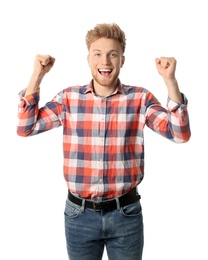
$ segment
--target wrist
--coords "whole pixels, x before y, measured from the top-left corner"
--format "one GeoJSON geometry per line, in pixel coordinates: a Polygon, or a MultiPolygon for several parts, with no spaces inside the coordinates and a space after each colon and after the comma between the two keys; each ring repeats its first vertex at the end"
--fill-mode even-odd
{"type": "Polygon", "coordinates": [[[35,92],[39,89],[41,82],[44,76],[43,74],[38,74],[35,72],[34,71],[31,77],[27,88],[25,94],[25,96],[31,94],[35,92]]]}
{"type": "Polygon", "coordinates": [[[163,78],[166,85],[169,86],[178,86],[178,84],[176,78],[175,77],[173,78],[163,78]]]}

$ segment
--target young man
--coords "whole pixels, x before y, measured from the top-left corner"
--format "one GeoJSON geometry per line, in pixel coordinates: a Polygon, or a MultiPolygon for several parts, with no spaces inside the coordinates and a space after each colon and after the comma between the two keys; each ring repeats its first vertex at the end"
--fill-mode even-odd
{"type": "Polygon", "coordinates": [[[156,66],[159,73],[163,78],[167,88],[168,96],[167,108],[162,107],[158,100],[148,90],[141,87],[131,86],[122,84],[118,77],[125,60],[124,54],[126,43],[125,34],[117,24],[99,24],[86,34],[86,43],[89,51],[88,60],[92,75],[92,79],[89,84],[82,86],[74,86],[63,90],[42,108],[38,108],[40,84],[45,75],[54,65],[55,59],[49,55],[37,55],[34,64],[34,70],[27,88],[20,92],[20,102],[19,106],[17,134],[21,136],[30,136],[50,130],[56,127],[63,126],[64,174],[68,189],[68,196],[65,209],[65,230],[68,255],[70,260],[95,260],[102,259],[103,252],[105,244],[109,259],[130,260],[141,260],[143,247],[143,222],[140,201],[140,196],[137,191],[137,187],[144,177],[144,145],[143,132],[145,125],[164,137],[176,143],[183,143],[188,141],[191,135],[187,110],[187,99],[180,91],[175,76],[176,60],[172,58],[161,57],[156,59],[156,66]]]}

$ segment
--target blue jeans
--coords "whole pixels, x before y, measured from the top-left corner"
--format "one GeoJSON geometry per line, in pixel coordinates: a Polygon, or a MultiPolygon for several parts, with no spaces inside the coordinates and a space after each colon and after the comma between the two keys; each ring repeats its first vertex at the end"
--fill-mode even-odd
{"type": "Polygon", "coordinates": [[[104,247],[105,245],[109,260],[142,260],[143,242],[143,224],[142,209],[139,201],[133,204],[111,211],[96,211],[79,206],[73,203],[67,199],[65,209],[65,232],[68,256],[70,260],[101,260],[104,252],[104,247]]]}

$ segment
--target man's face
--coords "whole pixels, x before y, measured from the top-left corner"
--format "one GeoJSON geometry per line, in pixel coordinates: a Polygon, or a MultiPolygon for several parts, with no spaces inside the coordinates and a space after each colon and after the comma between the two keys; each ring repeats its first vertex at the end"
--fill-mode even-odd
{"type": "Polygon", "coordinates": [[[101,86],[113,88],[116,87],[118,78],[120,72],[120,68],[122,67],[124,62],[124,58],[122,50],[120,45],[118,41],[111,39],[104,38],[100,38],[92,43],[89,50],[88,61],[94,81],[94,86],[96,85],[97,87],[101,86]]]}

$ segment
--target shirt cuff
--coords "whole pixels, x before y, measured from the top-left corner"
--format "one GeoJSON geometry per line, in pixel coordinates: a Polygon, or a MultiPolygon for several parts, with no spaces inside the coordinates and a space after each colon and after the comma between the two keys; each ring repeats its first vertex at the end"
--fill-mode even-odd
{"type": "Polygon", "coordinates": [[[26,96],[25,95],[26,89],[22,90],[19,94],[19,96],[20,100],[25,102],[27,106],[36,105],[38,104],[40,97],[40,89],[39,89],[35,92],[26,96]]]}
{"type": "Polygon", "coordinates": [[[169,98],[168,98],[167,102],[167,106],[168,110],[173,111],[179,109],[182,111],[187,107],[188,101],[186,97],[182,92],[181,95],[182,93],[183,102],[184,103],[180,104],[176,102],[169,98]]]}

